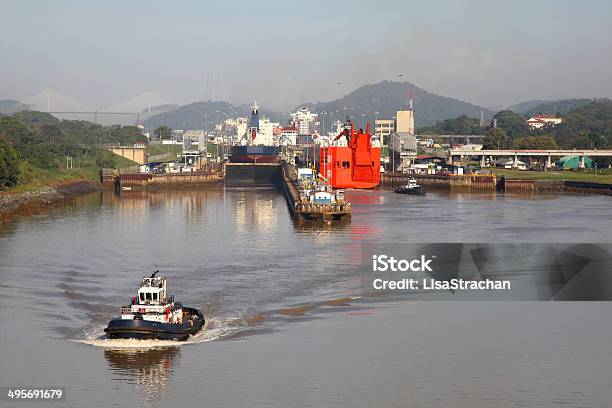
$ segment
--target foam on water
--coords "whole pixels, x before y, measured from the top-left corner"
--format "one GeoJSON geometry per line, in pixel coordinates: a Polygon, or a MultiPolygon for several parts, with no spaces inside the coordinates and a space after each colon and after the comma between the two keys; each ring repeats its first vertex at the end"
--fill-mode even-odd
{"type": "Polygon", "coordinates": [[[196,344],[216,340],[235,332],[237,319],[223,319],[225,320],[210,319],[206,323],[203,329],[195,335],[190,336],[186,341],[160,340],[119,339],[108,339],[104,333],[104,329],[105,325],[101,325],[84,329],[84,338],[71,340],[73,341],[102,348],[123,349],[147,349],[152,348],[175,347],[191,344],[196,344]]]}

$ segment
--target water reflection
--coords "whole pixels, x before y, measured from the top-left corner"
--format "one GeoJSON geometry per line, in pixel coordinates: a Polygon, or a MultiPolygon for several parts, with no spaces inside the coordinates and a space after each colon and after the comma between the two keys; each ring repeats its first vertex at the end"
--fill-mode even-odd
{"type": "Polygon", "coordinates": [[[161,401],[168,388],[169,381],[180,359],[180,347],[168,347],[166,348],[138,349],[108,349],[104,350],[104,355],[112,372],[119,376],[114,379],[124,380],[129,383],[136,384],[138,388],[139,399],[144,407],[155,407],[160,406],[161,401]]]}
{"type": "Polygon", "coordinates": [[[277,206],[279,195],[278,189],[274,188],[246,189],[236,189],[232,188],[233,198],[235,202],[235,224],[238,232],[244,233],[253,229],[263,232],[275,228],[275,221],[280,212],[277,206]]]}

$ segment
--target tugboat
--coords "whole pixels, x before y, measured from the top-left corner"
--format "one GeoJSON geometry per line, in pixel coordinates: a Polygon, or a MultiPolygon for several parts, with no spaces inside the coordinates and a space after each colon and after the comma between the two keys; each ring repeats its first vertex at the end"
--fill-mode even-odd
{"type": "Polygon", "coordinates": [[[401,185],[395,189],[395,193],[401,194],[424,195],[425,193],[425,188],[417,183],[416,178],[410,178],[406,184],[401,185]]]}
{"type": "Polygon", "coordinates": [[[184,341],[191,335],[195,334],[202,329],[205,322],[203,315],[198,309],[185,307],[179,302],[174,302],[174,296],[167,295],[167,276],[156,277],[158,270],[149,277],[143,277],[136,296],[132,298],[131,305],[121,307],[121,316],[110,321],[108,327],[104,329],[109,339],[152,339],[184,341]]]}

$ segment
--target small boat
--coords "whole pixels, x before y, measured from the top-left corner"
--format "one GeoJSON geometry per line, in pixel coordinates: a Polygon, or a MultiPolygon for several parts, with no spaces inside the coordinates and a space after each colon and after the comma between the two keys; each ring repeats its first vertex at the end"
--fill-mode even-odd
{"type": "Polygon", "coordinates": [[[121,316],[110,321],[108,325],[104,330],[110,339],[152,339],[185,341],[190,336],[201,330],[205,322],[203,315],[198,309],[182,306],[181,302],[174,302],[174,296],[167,295],[167,277],[157,277],[158,270],[149,277],[143,277],[137,295],[132,300],[130,305],[121,307],[121,316]]]}
{"type": "Polygon", "coordinates": [[[395,189],[395,193],[401,194],[424,195],[425,193],[425,188],[417,183],[416,179],[410,178],[407,183],[400,186],[395,189]]]}

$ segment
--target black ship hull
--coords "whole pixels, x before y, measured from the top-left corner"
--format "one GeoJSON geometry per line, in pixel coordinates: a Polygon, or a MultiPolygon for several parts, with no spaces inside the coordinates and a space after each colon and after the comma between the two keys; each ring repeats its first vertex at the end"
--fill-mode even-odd
{"type": "Polygon", "coordinates": [[[281,165],[277,163],[226,163],[225,168],[225,184],[229,186],[243,187],[260,186],[279,186],[281,175],[281,165]]]}
{"type": "Polygon", "coordinates": [[[396,188],[394,192],[399,194],[420,195],[425,195],[425,189],[423,186],[413,187],[415,188],[410,188],[403,186],[401,186],[396,188]]]}
{"type": "Polygon", "coordinates": [[[183,310],[189,313],[190,317],[183,323],[179,324],[158,322],[140,319],[129,320],[127,319],[114,319],[109,322],[108,327],[104,329],[109,339],[148,339],[171,340],[183,341],[187,340],[190,335],[194,335],[202,329],[205,323],[204,317],[198,309],[183,307],[183,310]]]}

